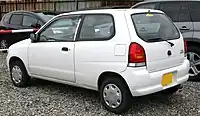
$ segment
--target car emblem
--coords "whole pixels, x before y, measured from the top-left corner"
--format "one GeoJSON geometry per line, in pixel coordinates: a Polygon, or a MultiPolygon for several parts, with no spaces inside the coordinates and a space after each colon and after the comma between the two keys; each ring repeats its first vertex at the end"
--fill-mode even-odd
{"type": "Polygon", "coordinates": [[[172,54],[172,52],[170,50],[167,52],[168,56],[171,56],[172,54]]]}

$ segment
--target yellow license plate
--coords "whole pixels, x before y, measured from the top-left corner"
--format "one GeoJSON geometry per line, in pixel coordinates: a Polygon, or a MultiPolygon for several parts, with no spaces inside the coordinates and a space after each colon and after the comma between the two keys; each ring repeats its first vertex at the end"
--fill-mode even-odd
{"type": "Polygon", "coordinates": [[[162,78],[161,84],[163,85],[161,86],[166,86],[172,83],[173,74],[171,73],[167,73],[169,74],[164,74],[162,78]]]}

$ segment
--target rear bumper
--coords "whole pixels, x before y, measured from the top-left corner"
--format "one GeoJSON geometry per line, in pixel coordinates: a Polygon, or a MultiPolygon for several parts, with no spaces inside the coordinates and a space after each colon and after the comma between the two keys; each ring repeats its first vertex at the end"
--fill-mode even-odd
{"type": "Polygon", "coordinates": [[[150,73],[146,70],[146,67],[136,68],[134,68],[128,67],[127,70],[121,73],[122,76],[126,81],[133,96],[141,96],[150,94],[161,91],[166,89],[183,83],[187,81],[189,77],[188,70],[189,72],[189,61],[186,59],[185,59],[182,65],[175,67],[159,71],[150,73]],[[161,84],[161,82],[163,74],[167,74],[165,73],[172,73],[173,75],[173,79],[171,84],[163,87],[161,84]]]}

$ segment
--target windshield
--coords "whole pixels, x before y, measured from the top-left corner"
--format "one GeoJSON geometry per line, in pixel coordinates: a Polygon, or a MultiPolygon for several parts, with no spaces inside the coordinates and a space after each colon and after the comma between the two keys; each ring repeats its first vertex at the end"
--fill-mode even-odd
{"type": "Polygon", "coordinates": [[[142,39],[147,42],[158,41],[171,40],[180,38],[180,35],[178,30],[173,23],[166,15],[159,13],[138,13],[140,14],[136,14],[132,15],[132,19],[134,23],[138,36],[142,39]]]}
{"type": "Polygon", "coordinates": [[[46,22],[50,20],[50,19],[54,17],[54,15],[46,15],[42,13],[37,13],[37,15],[38,15],[46,22]]]}

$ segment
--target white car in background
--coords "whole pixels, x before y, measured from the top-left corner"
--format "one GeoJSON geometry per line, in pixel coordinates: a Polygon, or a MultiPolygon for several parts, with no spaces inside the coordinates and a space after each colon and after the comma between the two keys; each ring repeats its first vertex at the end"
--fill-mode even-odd
{"type": "Polygon", "coordinates": [[[13,84],[18,87],[26,87],[31,77],[67,84],[99,91],[101,102],[106,109],[115,113],[121,113],[127,111],[131,105],[131,100],[133,96],[141,96],[150,94],[161,91],[166,94],[172,94],[179,90],[182,84],[188,80],[189,62],[185,56],[186,48],[182,35],[174,24],[163,12],[155,10],[141,9],[103,9],[99,10],[91,10],[79,11],[61,14],[55,17],[45,24],[36,34],[32,34],[29,39],[24,40],[13,45],[8,49],[7,62],[13,84]]]}

